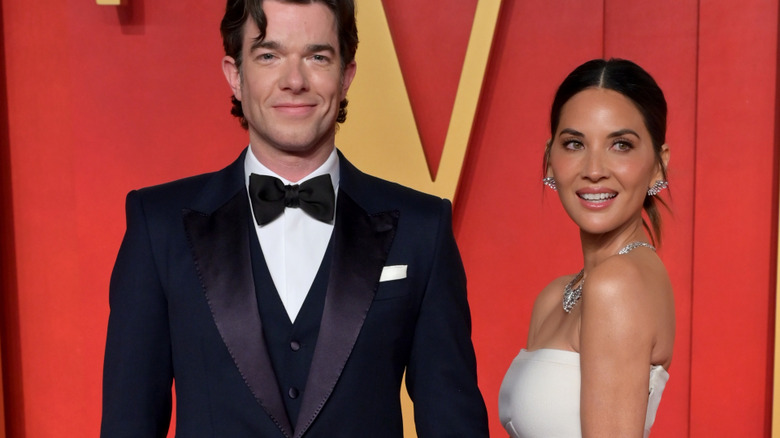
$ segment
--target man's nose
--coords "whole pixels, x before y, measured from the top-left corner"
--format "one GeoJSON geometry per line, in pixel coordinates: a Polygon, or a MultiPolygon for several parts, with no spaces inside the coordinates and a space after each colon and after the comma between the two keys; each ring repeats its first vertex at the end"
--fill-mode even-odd
{"type": "Polygon", "coordinates": [[[308,79],[305,65],[303,60],[294,60],[290,59],[285,65],[280,84],[283,89],[297,93],[308,89],[308,79]]]}

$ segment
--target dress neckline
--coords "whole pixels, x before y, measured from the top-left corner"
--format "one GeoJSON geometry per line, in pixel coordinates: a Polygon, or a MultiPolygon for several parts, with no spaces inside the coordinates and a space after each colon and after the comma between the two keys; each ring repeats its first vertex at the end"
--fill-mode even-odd
{"type": "MultiPolygon", "coordinates": [[[[520,354],[533,354],[540,353],[543,355],[554,355],[558,357],[565,356],[570,359],[576,356],[578,362],[579,360],[580,353],[572,350],[566,350],[554,348],[540,348],[533,350],[529,350],[524,348],[520,350],[520,354]]],[[[650,364],[651,373],[654,370],[658,370],[664,374],[668,377],[668,371],[660,364],[650,364]]]]}

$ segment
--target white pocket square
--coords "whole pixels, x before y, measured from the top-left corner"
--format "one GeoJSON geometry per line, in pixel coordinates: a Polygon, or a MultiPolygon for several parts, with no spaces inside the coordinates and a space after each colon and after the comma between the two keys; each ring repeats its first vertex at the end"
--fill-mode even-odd
{"type": "Polygon", "coordinates": [[[407,265],[392,265],[388,266],[384,266],[379,281],[382,282],[402,279],[406,278],[407,272],[407,265]]]}

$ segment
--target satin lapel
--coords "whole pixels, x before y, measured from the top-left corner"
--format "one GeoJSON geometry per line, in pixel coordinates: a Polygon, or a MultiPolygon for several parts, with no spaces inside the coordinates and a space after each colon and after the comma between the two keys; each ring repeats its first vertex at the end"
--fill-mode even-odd
{"type": "Polygon", "coordinates": [[[334,252],[320,330],[295,430],[295,437],[301,437],[310,426],[326,402],[334,388],[353,348],[377,289],[380,276],[394,237],[398,219],[398,211],[369,215],[346,194],[341,191],[338,195],[334,240],[334,252]]]}
{"type": "Polygon", "coordinates": [[[216,325],[241,375],[257,400],[286,437],[292,437],[292,431],[278,387],[264,339],[259,315],[249,250],[250,229],[248,219],[249,207],[245,191],[240,189],[233,198],[210,215],[194,211],[184,211],[184,223],[199,276],[216,325]]]}

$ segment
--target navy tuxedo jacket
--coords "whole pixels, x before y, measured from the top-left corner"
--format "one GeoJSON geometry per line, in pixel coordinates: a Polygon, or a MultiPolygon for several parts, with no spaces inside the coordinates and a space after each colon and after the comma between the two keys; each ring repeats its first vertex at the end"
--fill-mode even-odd
{"type": "Polygon", "coordinates": [[[420,437],[488,437],[486,409],[477,385],[475,357],[470,337],[470,318],[463,266],[452,234],[450,202],[363,174],[340,155],[340,181],[334,230],[333,255],[320,330],[296,425],[289,422],[263,335],[263,323],[260,319],[250,257],[250,239],[256,239],[244,179],[244,154],[223,170],[128,193],[126,207],[127,227],[110,283],[110,313],[104,367],[102,437],[164,437],[169,427],[172,404],[171,386],[175,383],[176,431],[178,437],[359,437],[403,437],[399,393],[404,370],[414,406],[417,431],[420,437]],[[406,278],[379,282],[384,265],[408,265],[406,278]]]}

